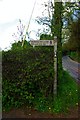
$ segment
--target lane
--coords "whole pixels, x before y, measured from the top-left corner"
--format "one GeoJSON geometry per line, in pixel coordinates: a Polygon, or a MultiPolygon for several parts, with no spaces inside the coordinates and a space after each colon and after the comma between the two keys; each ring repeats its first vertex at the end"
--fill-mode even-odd
{"type": "Polygon", "coordinates": [[[70,75],[78,81],[80,82],[80,63],[74,61],[67,56],[64,56],[62,59],[62,61],[63,69],[69,72],[70,75]]]}

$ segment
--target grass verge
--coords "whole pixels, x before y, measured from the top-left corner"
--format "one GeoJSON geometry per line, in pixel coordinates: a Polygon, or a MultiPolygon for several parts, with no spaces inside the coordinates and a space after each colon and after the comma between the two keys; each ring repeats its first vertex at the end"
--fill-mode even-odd
{"type": "Polygon", "coordinates": [[[52,113],[60,113],[64,112],[64,113],[68,112],[68,110],[72,107],[74,107],[78,105],[78,87],[76,81],[65,71],[63,71],[63,77],[62,82],[61,80],[58,88],[58,93],[57,97],[53,100],[54,99],[50,96],[48,96],[48,98],[43,97],[43,96],[36,99],[35,102],[35,109],[39,110],[40,111],[44,111],[42,112],[46,111],[52,113]]]}

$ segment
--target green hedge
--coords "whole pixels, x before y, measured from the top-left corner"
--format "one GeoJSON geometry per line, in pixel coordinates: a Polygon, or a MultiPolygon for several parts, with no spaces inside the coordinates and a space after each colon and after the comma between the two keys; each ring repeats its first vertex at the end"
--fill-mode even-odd
{"type": "Polygon", "coordinates": [[[80,57],[79,54],[80,56],[80,52],[74,51],[75,52],[71,51],[69,54],[70,58],[75,61],[80,62],[80,57]]]}
{"type": "Polygon", "coordinates": [[[46,96],[47,96],[50,94],[52,94],[52,88],[54,75],[54,71],[53,67],[54,63],[53,58],[53,47],[37,47],[33,48],[31,47],[29,48],[30,47],[23,49],[20,50],[20,49],[15,50],[17,49],[7,51],[3,51],[2,56],[2,64],[3,70],[2,68],[3,80],[2,85],[3,91],[3,95],[2,99],[3,105],[3,110],[9,109],[14,106],[15,107],[20,107],[20,106],[25,104],[28,105],[33,105],[34,103],[34,99],[41,95],[46,96]]]}

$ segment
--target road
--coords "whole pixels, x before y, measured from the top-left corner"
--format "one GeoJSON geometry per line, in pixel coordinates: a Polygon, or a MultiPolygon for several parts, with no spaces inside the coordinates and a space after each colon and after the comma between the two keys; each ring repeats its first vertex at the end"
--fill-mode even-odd
{"type": "Polygon", "coordinates": [[[63,69],[68,71],[70,75],[74,78],[79,82],[80,82],[80,63],[74,61],[67,56],[64,56],[62,59],[63,69]]]}

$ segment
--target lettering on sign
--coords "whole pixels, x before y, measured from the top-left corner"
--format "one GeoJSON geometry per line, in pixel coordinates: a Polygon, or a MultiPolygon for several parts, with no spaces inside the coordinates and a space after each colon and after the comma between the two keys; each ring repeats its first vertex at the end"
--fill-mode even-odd
{"type": "Polygon", "coordinates": [[[32,46],[54,46],[54,41],[52,40],[31,40],[30,43],[32,46]]]}

